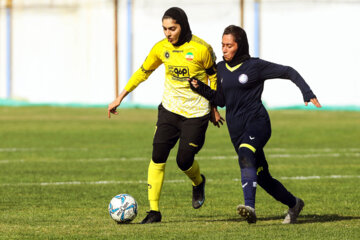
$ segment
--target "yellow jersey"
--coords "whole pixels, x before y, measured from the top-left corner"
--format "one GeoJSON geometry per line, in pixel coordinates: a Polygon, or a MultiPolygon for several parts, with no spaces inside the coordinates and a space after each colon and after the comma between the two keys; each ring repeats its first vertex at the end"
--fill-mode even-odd
{"type": "Polygon", "coordinates": [[[173,46],[166,38],[155,44],[140,68],[135,72],[129,80],[125,88],[128,92],[133,91],[139,84],[147,79],[153,71],[163,63],[165,67],[165,85],[162,100],[162,104],[165,109],[172,112],[188,118],[202,117],[210,112],[210,105],[208,100],[191,90],[187,79],[191,77],[195,77],[199,80],[207,84],[209,80],[211,89],[216,90],[216,75],[215,62],[216,58],[214,53],[212,47],[203,40],[194,35],[191,40],[180,46],[173,46]]]}

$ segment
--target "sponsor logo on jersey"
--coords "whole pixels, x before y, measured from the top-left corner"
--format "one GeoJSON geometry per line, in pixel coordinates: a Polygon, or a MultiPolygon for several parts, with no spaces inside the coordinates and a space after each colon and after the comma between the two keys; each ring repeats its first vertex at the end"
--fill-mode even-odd
{"type": "Polygon", "coordinates": [[[248,82],[248,76],[245,74],[241,74],[239,77],[239,82],[242,84],[246,84],[244,83],[248,82]]]}
{"type": "Polygon", "coordinates": [[[168,51],[167,50],[164,54],[165,58],[168,59],[169,59],[170,55],[168,51]]]}
{"type": "Polygon", "coordinates": [[[175,77],[175,80],[184,80],[182,79],[186,78],[185,80],[190,77],[189,72],[189,68],[186,66],[171,66],[171,64],[168,68],[169,72],[175,77]]]}
{"type": "Polygon", "coordinates": [[[188,52],[185,57],[187,59],[185,60],[192,61],[193,60],[194,56],[192,52],[188,52]]]}
{"type": "Polygon", "coordinates": [[[182,53],[184,51],[182,50],[172,50],[172,52],[177,53],[182,53]]]}

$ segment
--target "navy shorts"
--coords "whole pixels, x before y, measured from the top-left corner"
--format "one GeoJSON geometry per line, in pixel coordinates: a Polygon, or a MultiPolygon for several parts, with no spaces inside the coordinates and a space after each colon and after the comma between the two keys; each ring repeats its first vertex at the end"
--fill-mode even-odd
{"type": "Polygon", "coordinates": [[[258,120],[248,123],[244,132],[239,139],[237,144],[236,144],[238,148],[243,144],[248,144],[252,146],[252,147],[256,149],[260,149],[264,148],[264,147],[270,138],[271,136],[271,126],[270,121],[266,120],[258,120]]]}

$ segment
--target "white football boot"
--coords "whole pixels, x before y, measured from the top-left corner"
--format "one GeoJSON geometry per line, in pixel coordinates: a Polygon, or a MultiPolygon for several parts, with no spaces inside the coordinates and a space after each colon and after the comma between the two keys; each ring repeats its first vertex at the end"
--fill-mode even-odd
{"type": "Polygon", "coordinates": [[[292,224],[297,222],[297,218],[299,215],[301,211],[305,205],[303,200],[299,198],[296,198],[296,203],[294,207],[293,208],[289,208],[288,212],[285,218],[282,223],[285,224],[292,224]]]}

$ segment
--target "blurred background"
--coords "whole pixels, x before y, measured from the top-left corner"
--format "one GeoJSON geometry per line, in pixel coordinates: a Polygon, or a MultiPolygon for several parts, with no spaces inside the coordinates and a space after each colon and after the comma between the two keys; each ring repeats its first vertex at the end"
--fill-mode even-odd
{"type": "MultiPolygon", "coordinates": [[[[293,67],[304,77],[324,107],[355,109],[360,109],[360,31],[358,25],[360,21],[360,0],[354,0],[175,0],[4,0],[0,0],[0,102],[11,105],[15,102],[69,104],[95,104],[104,105],[110,103],[124,87],[131,74],[139,68],[154,44],[164,38],[162,30],[161,19],[168,7],[177,6],[185,10],[193,33],[211,44],[217,56],[217,61],[222,61],[221,40],[223,29],[230,24],[242,26],[247,31],[250,47],[250,54],[255,57],[293,67]]],[[[290,81],[280,80],[268,80],[265,85],[263,100],[268,107],[282,107],[304,105],[300,91],[290,81]]],[[[160,67],[126,99],[127,103],[153,107],[161,102],[164,80],[164,66],[160,67]]]]}

